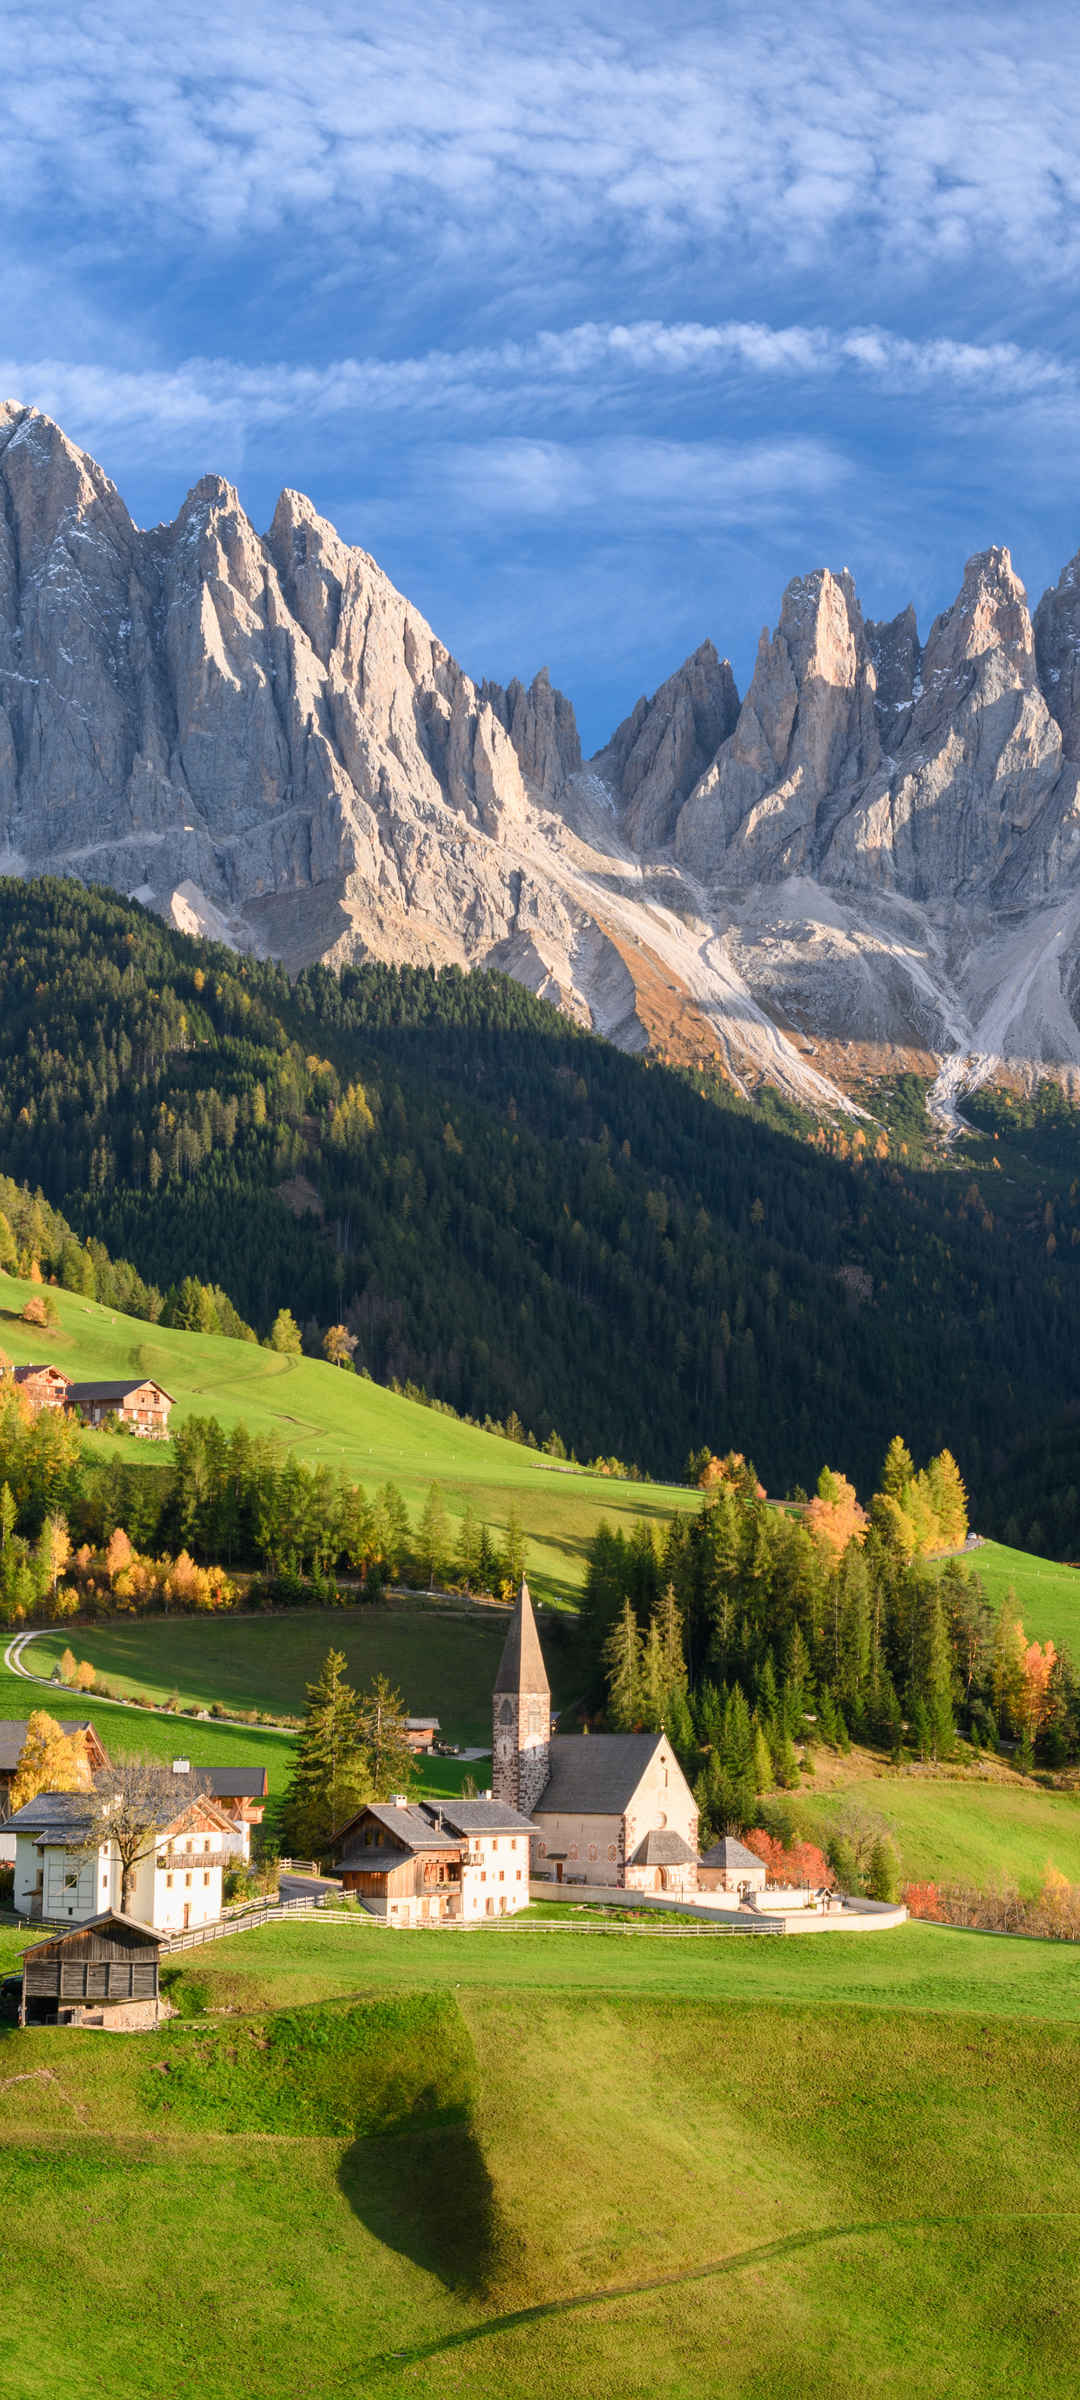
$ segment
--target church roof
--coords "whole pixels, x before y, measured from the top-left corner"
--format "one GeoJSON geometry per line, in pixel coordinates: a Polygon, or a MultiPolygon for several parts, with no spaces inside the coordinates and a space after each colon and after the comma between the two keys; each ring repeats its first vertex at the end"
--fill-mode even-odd
{"type": "Polygon", "coordinates": [[[711,1868],[730,1870],[761,1869],[764,1863],[758,1855],[733,1836],[724,1836],[702,1854],[701,1865],[711,1868]]]}
{"type": "Polygon", "coordinates": [[[537,1631],[527,1582],[523,1578],[506,1639],[494,1687],[495,1693],[524,1693],[548,1696],[550,1690],[537,1631]]]}
{"type": "Polygon", "coordinates": [[[647,1835],[634,1854],[631,1863],[635,1865],[677,1865],[697,1862],[697,1854],[675,1829],[653,1829],[647,1835]]]}
{"type": "Polygon", "coordinates": [[[553,1814],[609,1815],[621,1813],[627,1808],[664,1736],[658,1733],[555,1737],[550,1746],[550,1775],[535,1812],[538,1817],[553,1814]]]}
{"type": "Polygon", "coordinates": [[[480,1799],[464,1800],[442,1798],[421,1803],[425,1815],[440,1822],[458,1835],[512,1833],[535,1834],[535,1828],[529,1819],[512,1807],[496,1799],[480,1799]]]}

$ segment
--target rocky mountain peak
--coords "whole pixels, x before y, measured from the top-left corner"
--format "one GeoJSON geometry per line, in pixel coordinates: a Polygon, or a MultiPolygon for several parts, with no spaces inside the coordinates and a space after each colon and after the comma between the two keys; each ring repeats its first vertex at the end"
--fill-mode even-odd
{"type": "Polygon", "coordinates": [[[1065,757],[1071,761],[1080,760],[1080,551],[1063,570],[1056,585],[1044,594],[1035,612],[1033,624],[1037,670],[1041,691],[1060,729],[1065,757]]]}
{"type": "Polygon", "coordinates": [[[542,666],[527,689],[514,677],[506,688],[485,681],[480,688],[480,697],[510,736],[528,791],[540,804],[555,806],[568,779],[581,767],[581,748],[573,705],[566,695],[552,686],[548,669],[542,666]]]}
{"type": "Polygon", "coordinates": [[[738,715],[738,694],[729,660],[721,660],[711,640],[700,645],[648,701],[643,696],[604,749],[590,762],[593,773],[606,783],[620,804],[627,833],[635,847],[648,850],[669,842],[681,807],[733,729],[738,715]]]}

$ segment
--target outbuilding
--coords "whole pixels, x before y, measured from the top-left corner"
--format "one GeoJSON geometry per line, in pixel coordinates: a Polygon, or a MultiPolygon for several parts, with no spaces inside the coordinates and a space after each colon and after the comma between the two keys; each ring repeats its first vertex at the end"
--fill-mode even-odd
{"type": "Polygon", "coordinates": [[[69,2025],[112,2025],[132,2030],[157,2024],[160,2011],[159,1967],[162,1937],[150,1927],[116,1911],[110,1911],[37,1944],[24,1953],[20,2023],[25,2024],[28,2016],[69,2025]]]}
{"type": "Polygon", "coordinates": [[[768,1872],[763,1860],[735,1837],[728,1835],[718,1840],[702,1855],[698,1872],[699,1887],[703,1890],[718,1890],[740,1899],[765,1891],[768,1872]]]}

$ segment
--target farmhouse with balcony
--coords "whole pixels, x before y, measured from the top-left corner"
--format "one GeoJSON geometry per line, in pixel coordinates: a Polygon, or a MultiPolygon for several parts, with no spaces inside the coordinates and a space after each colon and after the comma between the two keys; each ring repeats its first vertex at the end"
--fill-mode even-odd
{"type": "Polygon", "coordinates": [[[67,1408],[70,1380],[65,1373],[50,1363],[16,1365],[12,1371],[14,1383],[36,1412],[43,1409],[61,1411],[67,1408]]]}
{"type": "MultiPolygon", "coordinates": [[[[123,1876],[115,1843],[93,1835],[90,1797],[85,1793],[41,1793],[9,1818],[7,1830],[15,1836],[14,1908],[29,1920],[86,1922],[121,1905],[123,1876]]],[[[221,1916],[223,1867],[234,1833],[233,1821],[211,1799],[198,1797],[175,1810],[166,1802],[145,1853],[135,1866],[133,1891],[126,1914],[160,1932],[174,1932],[212,1921],[221,1916]]]]}
{"type": "Polygon", "coordinates": [[[113,1416],[126,1428],[142,1438],[167,1439],[172,1398],[152,1379],[133,1379],[124,1381],[73,1382],[68,1386],[67,1407],[79,1412],[88,1426],[99,1427],[113,1416]]]}
{"type": "Polygon", "coordinates": [[[665,1733],[552,1736],[549,1686],[527,1584],[523,1581],[507,1636],[493,1696],[493,1788],[496,1799],[530,1817],[536,1832],[532,1872],[537,1879],[685,1895],[698,1890],[698,1808],[665,1733]]]}
{"type": "Polygon", "coordinates": [[[404,1721],[405,1736],[409,1749],[417,1754],[431,1753],[436,1738],[440,1731],[440,1720],[436,1717],[407,1717],[404,1721]]]}
{"type": "Polygon", "coordinates": [[[516,1810],[495,1799],[411,1804],[401,1798],[365,1807],[342,1831],[337,1842],[337,1867],[344,1887],[355,1892],[370,1912],[399,1927],[453,1922],[465,1923],[512,1914],[528,1905],[531,1825],[516,1810]]]}

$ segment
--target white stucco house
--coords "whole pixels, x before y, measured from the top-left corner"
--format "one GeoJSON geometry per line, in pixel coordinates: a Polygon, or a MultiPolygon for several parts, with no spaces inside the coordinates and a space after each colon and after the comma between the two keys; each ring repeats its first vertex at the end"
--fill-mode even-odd
{"type": "MultiPolygon", "coordinates": [[[[7,1820],[7,1831],[15,1837],[14,1909],[30,1921],[83,1923],[123,1907],[122,1867],[114,1842],[92,1842],[88,1796],[83,1793],[42,1793],[7,1820]]],[[[215,1801],[200,1796],[174,1811],[171,1802],[162,1811],[161,1819],[136,1867],[125,1914],[163,1934],[211,1922],[222,1914],[222,1872],[236,1835],[231,1820],[215,1801]]]]}
{"type": "Polygon", "coordinates": [[[340,1832],[337,1845],[337,1868],[345,1888],[355,1892],[370,1913],[399,1928],[447,1922],[475,1923],[516,1913],[529,1904],[530,1852],[533,1830],[526,1818],[496,1799],[452,1800],[411,1803],[402,1798],[368,1805],[340,1832]]]}

